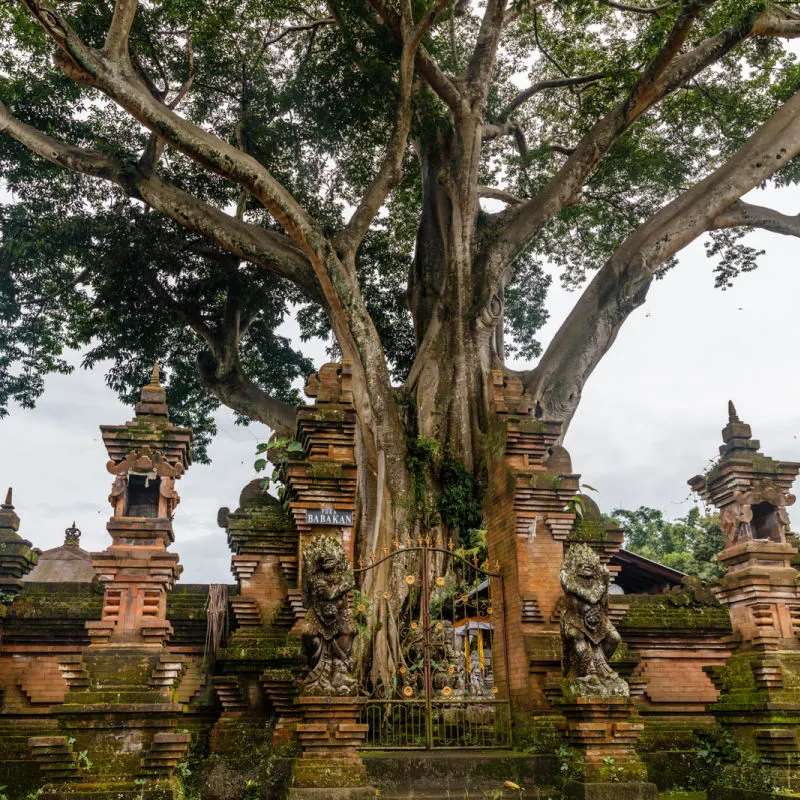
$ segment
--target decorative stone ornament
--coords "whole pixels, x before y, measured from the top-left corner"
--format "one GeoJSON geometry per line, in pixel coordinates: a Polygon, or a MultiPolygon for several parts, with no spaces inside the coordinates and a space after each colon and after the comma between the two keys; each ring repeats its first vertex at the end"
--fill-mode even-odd
{"type": "Polygon", "coordinates": [[[65,533],[64,546],[71,547],[79,547],[80,540],[82,533],[75,525],[74,520],[72,525],[65,529],[65,533]]]}
{"type": "Polygon", "coordinates": [[[585,544],[576,544],[571,547],[564,560],[559,577],[565,595],[560,616],[560,624],[563,652],[563,675],[569,681],[564,691],[571,696],[606,698],[611,697],[629,697],[628,684],[610,667],[609,662],[622,639],[608,617],[608,589],[611,575],[592,548],[585,544]]]}
{"type": "Polygon", "coordinates": [[[308,672],[303,682],[302,694],[317,696],[355,696],[358,692],[358,683],[350,673],[351,650],[355,631],[347,597],[355,587],[353,570],[345,552],[338,540],[331,536],[321,535],[312,539],[303,552],[302,592],[304,605],[307,610],[303,628],[303,650],[308,672]]]}

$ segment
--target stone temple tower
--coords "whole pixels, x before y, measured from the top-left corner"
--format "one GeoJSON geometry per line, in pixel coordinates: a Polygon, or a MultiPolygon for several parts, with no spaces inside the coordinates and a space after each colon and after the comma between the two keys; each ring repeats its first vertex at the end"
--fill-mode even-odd
{"type": "Polygon", "coordinates": [[[716,589],[718,598],[730,611],[733,653],[724,667],[706,668],[721,695],[709,708],[719,722],[733,732],[739,742],[775,770],[774,785],[789,785],[800,776],[799,708],[797,703],[798,679],[800,675],[800,575],[794,565],[797,555],[796,541],[789,534],[788,508],[796,499],[789,491],[800,469],[799,463],[777,461],[760,453],[760,443],[752,438],[750,426],[740,421],[731,402],[719,458],[706,474],[693,477],[688,483],[700,496],[720,510],[720,524],[725,538],[723,551],[716,557],[728,570],[716,589]]]}
{"type": "Polygon", "coordinates": [[[760,453],[760,442],[752,438],[751,427],[740,421],[731,402],[728,423],[722,432],[723,440],[719,459],[706,475],[693,477],[688,484],[705,500],[719,509],[726,544],[717,559],[728,569],[719,593],[720,600],[729,607],[734,635],[742,645],[762,650],[783,647],[797,648],[797,635],[800,625],[800,594],[797,587],[798,574],[791,562],[797,551],[794,540],[788,540],[789,520],[787,509],[796,499],[789,491],[800,469],[800,464],[777,461],[760,453]]]}
{"type": "Polygon", "coordinates": [[[170,630],[166,617],[166,595],[182,571],[178,555],[166,551],[174,539],[172,519],[179,498],[174,486],[191,462],[191,430],[176,427],[169,420],[164,389],[160,384],[157,364],[148,384],[143,387],[134,418],[123,425],[101,425],[103,440],[109,455],[108,470],[115,478],[109,500],[114,511],[106,527],[113,541],[105,551],[93,554],[92,565],[106,588],[102,619],[89,625],[93,643],[109,641],[163,643],[170,630]]]}

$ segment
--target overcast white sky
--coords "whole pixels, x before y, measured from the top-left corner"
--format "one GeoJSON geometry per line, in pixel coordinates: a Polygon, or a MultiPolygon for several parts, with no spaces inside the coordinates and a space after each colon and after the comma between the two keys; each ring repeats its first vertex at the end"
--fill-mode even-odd
{"type": "MultiPolygon", "coordinates": [[[[633,315],[590,380],[565,443],[572,455],[574,469],[597,490],[600,508],[654,506],[672,517],[683,515],[692,505],[686,481],[716,456],[729,399],[734,399],[741,418],[751,424],[767,455],[800,462],[800,370],[796,359],[800,319],[800,270],[797,240],[756,232],[748,243],[768,250],[758,271],[740,277],[735,287],[725,292],[713,288],[712,268],[699,241],[683,252],[679,266],[653,285],[646,304],[633,315]]],[[[83,532],[82,547],[100,551],[110,542],[104,528],[111,509],[107,502],[111,481],[98,425],[123,423],[133,415],[104,384],[102,370],[49,377],[44,396],[34,411],[15,409],[0,425],[0,488],[13,484],[15,506],[22,520],[21,533],[42,550],[62,544],[64,530],[74,519],[83,532]]],[[[224,531],[215,525],[218,506],[236,506],[241,487],[251,478],[255,444],[269,436],[264,426],[236,427],[229,412],[219,414],[220,433],[210,449],[211,466],[193,465],[177,485],[182,501],[175,516],[176,550],[185,568],[182,582],[232,582],[224,531]]],[[[800,189],[755,192],[748,198],[796,214],[800,208],[800,189]]],[[[551,320],[542,334],[546,342],[566,315],[576,297],[555,287],[550,300],[551,320]]],[[[320,344],[312,354],[318,366],[325,358],[320,344]]]]}

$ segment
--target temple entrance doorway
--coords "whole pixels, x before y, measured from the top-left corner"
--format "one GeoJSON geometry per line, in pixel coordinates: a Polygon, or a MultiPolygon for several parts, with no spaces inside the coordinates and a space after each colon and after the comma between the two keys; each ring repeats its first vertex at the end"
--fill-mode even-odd
{"type": "Polygon", "coordinates": [[[503,631],[504,596],[502,575],[469,551],[420,537],[404,546],[396,542],[393,551],[371,556],[368,565],[361,561],[355,571],[357,589],[354,604],[355,623],[361,633],[386,625],[386,640],[392,648],[392,668],[380,670],[368,664],[361,681],[368,696],[360,721],[369,726],[364,748],[382,750],[504,748],[511,746],[511,720],[508,685],[507,649],[503,631]],[[370,591],[370,585],[383,586],[370,591]],[[380,569],[382,580],[376,580],[380,569]]]}

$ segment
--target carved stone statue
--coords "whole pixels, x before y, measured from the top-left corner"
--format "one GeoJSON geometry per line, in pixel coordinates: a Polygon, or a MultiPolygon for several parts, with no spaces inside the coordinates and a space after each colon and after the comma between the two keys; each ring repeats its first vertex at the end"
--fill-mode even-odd
{"type": "Polygon", "coordinates": [[[351,653],[355,631],[348,596],[355,585],[352,567],[340,543],[334,537],[320,535],[311,540],[303,552],[302,595],[306,610],[302,640],[303,652],[308,672],[303,682],[302,693],[306,695],[327,696],[357,695],[359,686],[350,673],[351,653]]]}
{"type": "Polygon", "coordinates": [[[619,634],[610,621],[608,615],[608,589],[611,576],[595,552],[586,544],[576,544],[571,547],[564,560],[560,575],[560,582],[565,595],[562,605],[560,622],[563,651],[563,675],[570,679],[568,690],[573,695],[596,697],[629,696],[629,690],[625,681],[608,665],[621,640],[619,634]]]}

